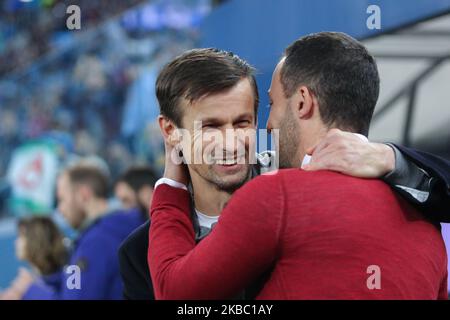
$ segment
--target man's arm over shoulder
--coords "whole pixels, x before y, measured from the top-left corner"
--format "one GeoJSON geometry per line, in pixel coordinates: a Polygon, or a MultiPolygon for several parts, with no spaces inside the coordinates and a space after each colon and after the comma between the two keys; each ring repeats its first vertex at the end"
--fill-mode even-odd
{"type": "Polygon", "coordinates": [[[450,162],[437,156],[424,152],[397,145],[393,145],[398,149],[409,164],[403,166],[407,166],[407,173],[404,178],[397,178],[397,182],[393,183],[393,187],[415,205],[423,212],[429,215],[430,218],[443,222],[450,222],[450,162]]]}
{"type": "Polygon", "coordinates": [[[306,152],[312,156],[311,162],[301,168],[309,171],[320,170],[330,170],[361,178],[381,178],[431,219],[443,222],[450,221],[450,162],[437,156],[394,144],[388,144],[370,142],[366,139],[362,139],[353,133],[342,131],[338,129],[331,129],[321,141],[306,152]]]}
{"type": "Polygon", "coordinates": [[[150,230],[149,262],[156,298],[161,299],[224,299],[232,297],[273,264],[275,258],[282,221],[284,200],[279,179],[275,176],[259,176],[249,182],[236,192],[222,212],[219,220],[209,236],[204,239],[196,246],[194,232],[189,211],[190,202],[188,191],[162,184],[156,188],[153,197],[151,213],[152,223],[150,230]]]}

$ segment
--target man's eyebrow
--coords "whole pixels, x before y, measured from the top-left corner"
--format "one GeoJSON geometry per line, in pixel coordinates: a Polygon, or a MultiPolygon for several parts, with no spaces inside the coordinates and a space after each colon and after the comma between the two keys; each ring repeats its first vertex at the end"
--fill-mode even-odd
{"type": "Polygon", "coordinates": [[[247,118],[250,118],[254,116],[254,114],[250,112],[246,112],[246,113],[241,114],[236,117],[235,120],[239,120],[247,118]]]}
{"type": "MultiPolygon", "coordinates": [[[[226,120],[215,118],[217,117],[208,117],[201,120],[203,124],[208,124],[221,125],[226,122],[226,120]]],[[[247,118],[253,117],[253,114],[249,112],[248,113],[244,113],[237,116],[232,120],[234,121],[241,120],[247,118]]]]}
{"type": "Polygon", "coordinates": [[[214,117],[208,117],[200,120],[203,122],[214,123],[218,123],[222,122],[222,120],[214,117]]]}

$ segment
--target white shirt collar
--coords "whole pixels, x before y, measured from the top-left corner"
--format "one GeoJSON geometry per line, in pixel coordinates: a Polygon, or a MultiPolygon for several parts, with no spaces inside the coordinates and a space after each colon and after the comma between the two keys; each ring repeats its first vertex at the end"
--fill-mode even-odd
{"type": "Polygon", "coordinates": [[[198,218],[199,225],[203,227],[210,228],[211,228],[211,225],[218,222],[219,216],[209,216],[195,209],[195,212],[198,218]]]}

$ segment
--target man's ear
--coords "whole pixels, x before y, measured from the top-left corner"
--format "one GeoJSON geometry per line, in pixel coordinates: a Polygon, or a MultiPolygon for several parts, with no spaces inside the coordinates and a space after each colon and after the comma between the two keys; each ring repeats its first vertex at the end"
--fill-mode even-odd
{"type": "Polygon", "coordinates": [[[158,115],[158,120],[161,132],[165,141],[169,143],[172,146],[179,144],[181,139],[179,131],[173,121],[162,115],[158,115]]]}
{"type": "Polygon", "coordinates": [[[295,109],[298,115],[298,118],[304,120],[308,119],[313,116],[317,105],[317,100],[311,89],[305,86],[299,86],[296,93],[293,97],[295,99],[294,103],[295,109]]]}

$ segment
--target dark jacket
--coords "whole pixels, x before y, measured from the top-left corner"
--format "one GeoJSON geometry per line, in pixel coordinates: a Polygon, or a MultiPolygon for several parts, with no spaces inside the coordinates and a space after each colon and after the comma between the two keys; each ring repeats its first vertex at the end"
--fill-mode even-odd
{"type": "Polygon", "coordinates": [[[427,182],[429,190],[429,195],[426,201],[422,202],[418,201],[407,192],[394,186],[395,190],[403,196],[430,219],[437,222],[450,222],[450,161],[434,155],[432,154],[397,145],[395,145],[407,159],[415,164],[419,167],[427,172],[431,179],[427,182]]]}
{"type": "Polygon", "coordinates": [[[154,296],[152,282],[150,276],[147,260],[148,242],[149,236],[150,220],[149,220],[132,232],[122,244],[119,249],[119,260],[120,270],[124,286],[123,295],[126,300],[154,300],[154,296]]]}

